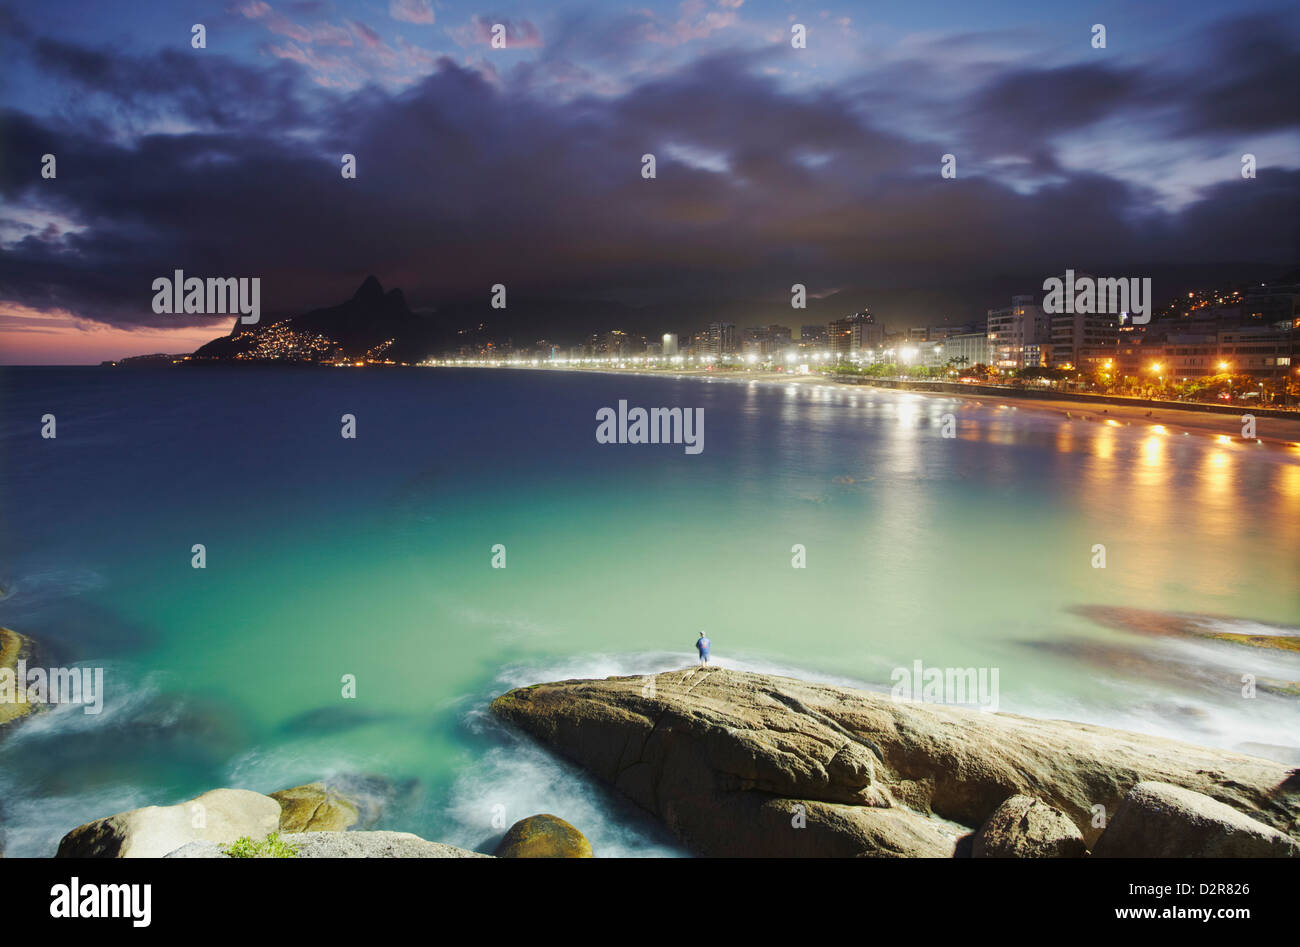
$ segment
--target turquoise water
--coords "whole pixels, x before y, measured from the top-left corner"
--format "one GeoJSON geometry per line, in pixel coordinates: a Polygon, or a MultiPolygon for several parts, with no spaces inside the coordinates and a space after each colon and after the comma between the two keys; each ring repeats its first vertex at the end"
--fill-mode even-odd
{"type": "Polygon", "coordinates": [[[483,716],[486,701],[509,686],[563,677],[649,672],[689,664],[697,631],[708,630],[717,663],[888,688],[893,667],[998,667],[999,709],[1105,723],[1217,745],[1295,748],[1300,701],[1270,693],[1243,700],[1238,677],[1300,681],[1300,656],[1107,629],[1068,609],[1102,604],[1300,624],[1300,452],[919,395],[828,386],[495,370],[193,369],[180,370],[6,369],[0,376],[0,584],[0,623],[36,638],[61,662],[106,667],[107,708],[97,717],[66,706],[24,725],[0,745],[0,811],[6,855],[49,854],[69,827],[135,805],[173,803],[221,784],[271,791],[335,773],[379,773],[393,782],[383,825],[488,850],[508,822],[544,810],[582,827],[600,854],[676,854],[670,841],[577,774],[483,716]],[[705,450],[595,443],[595,413],[618,403],[705,408],[705,450]],[[40,417],[56,414],[58,438],[40,439],[40,417]],[[357,439],[339,437],[342,414],[357,416],[357,439]],[[207,569],[191,569],[192,544],[206,544],[207,569]],[[341,699],[343,675],[356,675],[356,700],[341,699]],[[940,437],[945,412],[956,416],[957,438],[940,437]],[[506,569],[492,569],[492,546],[506,546],[506,569]],[[793,545],[806,547],[807,568],[791,568],[793,545]],[[1106,545],[1107,568],[1091,567],[1096,543],[1106,545]]]}

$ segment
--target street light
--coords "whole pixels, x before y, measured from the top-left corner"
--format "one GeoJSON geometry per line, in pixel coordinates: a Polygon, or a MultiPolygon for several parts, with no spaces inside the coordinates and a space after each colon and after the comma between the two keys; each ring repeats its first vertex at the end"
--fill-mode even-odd
{"type": "Polygon", "coordinates": [[[1154,362],[1150,367],[1150,371],[1157,376],[1160,391],[1163,391],[1163,377],[1161,373],[1163,368],[1162,364],[1158,362],[1154,362]]]}

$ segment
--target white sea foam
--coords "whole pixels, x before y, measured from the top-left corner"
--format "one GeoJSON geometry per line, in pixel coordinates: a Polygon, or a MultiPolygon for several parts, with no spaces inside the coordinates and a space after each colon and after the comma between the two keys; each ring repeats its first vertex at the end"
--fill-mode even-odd
{"type": "Polygon", "coordinates": [[[318,740],[276,745],[270,748],[260,747],[240,754],[228,766],[228,785],[268,793],[340,775],[368,771],[382,771],[385,761],[379,753],[340,751],[335,740],[318,740]]]}
{"type": "MultiPolygon", "coordinates": [[[[46,704],[43,709],[24,718],[10,729],[0,747],[0,756],[19,747],[72,733],[97,731],[105,727],[121,726],[155,701],[163,691],[163,675],[153,675],[137,678],[128,664],[116,663],[102,665],[105,681],[102,706],[99,714],[85,714],[81,704],[73,703],[46,704]]],[[[70,667],[89,666],[84,662],[70,667]]]]}
{"type": "Polygon", "coordinates": [[[28,572],[14,581],[0,601],[4,602],[6,608],[18,609],[35,607],[50,602],[99,590],[108,585],[108,580],[101,574],[93,570],[84,568],[50,569],[28,572]]]}
{"type": "MultiPolygon", "coordinates": [[[[668,857],[686,854],[644,815],[621,803],[584,773],[567,764],[532,742],[504,731],[500,735],[506,743],[479,754],[456,778],[442,814],[440,840],[463,847],[490,852],[509,826],[523,817],[545,813],[556,815],[578,828],[589,840],[597,857],[668,857]]],[[[486,728],[500,727],[486,716],[478,725],[486,728]]]]}
{"type": "Polygon", "coordinates": [[[48,761],[61,759],[54,749],[63,738],[127,726],[137,713],[151,705],[160,692],[157,676],[133,681],[128,667],[115,664],[105,668],[106,689],[101,714],[84,714],[78,704],[54,705],[30,715],[10,727],[0,745],[0,798],[3,802],[4,855],[12,857],[50,857],[56,852],[59,840],[69,830],[94,819],[158,801],[145,798],[146,790],[133,784],[111,784],[79,792],[37,794],[51,780],[47,778],[48,761]]]}
{"type": "Polygon", "coordinates": [[[89,821],[158,802],[148,798],[143,790],[136,786],[117,784],[92,791],[36,797],[24,794],[20,779],[21,771],[0,775],[0,792],[6,797],[3,831],[5,857],[51,857],[56,853],[60,839],[70,830],[89,821]]]}
{"type": "MultiPolygon", "coordinates": [[[[1140,654],[1170,671],[1165,680],[1142,679],[1138,670],[1096,668],[1092,675],[1093,687],[1072,698],[1046,688],[1004,699],[1002,709],[1033,717],[1066,719],[1264,756],[1287,764],[1300,750],[1300,706],[1293,697],[1278,696],[1267,689],[1269,682],[1300,682],[1300,654],[1195,638],[1183,639],[1143,639],[1140,654]],[[1241,675],[1254,675],[1256,686],[1254,698],[1243,697],[1241,675]]],[[[1244,634],[1244,623],[1231,620],[1225,630],[1244,634]]]]}

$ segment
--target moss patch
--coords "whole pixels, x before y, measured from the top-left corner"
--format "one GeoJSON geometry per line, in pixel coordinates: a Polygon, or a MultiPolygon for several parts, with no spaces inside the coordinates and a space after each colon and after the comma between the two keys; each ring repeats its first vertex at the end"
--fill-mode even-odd
{"type": "Polygon", "coordinates": [[[289,844],[281,840],[278,831],[257,842],[247,836],[239,838],[234,842],[222,847],[223,852],[233,858],[294,858],[298,856],[297,850],[289,844]]]}
{"type": "Polygon", "coordinates": [[[1250,635],[1222,632],[1209,635],[1214,639],[1246,645],[1253,647],[1300,652],[1300,636],[1282,636],[1250,635]]]}

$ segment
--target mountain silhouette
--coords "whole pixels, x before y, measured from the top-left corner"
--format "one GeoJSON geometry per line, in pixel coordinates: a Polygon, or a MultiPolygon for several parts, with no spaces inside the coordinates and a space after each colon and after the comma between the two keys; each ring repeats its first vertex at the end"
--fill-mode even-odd
{"type": "Polygon", "coordinates": [[[341,355],[349,359],[361,358],[382,348],[381,357],[398,361],[418,361],[426,357],[449,337],[441,321],[411,312],[401,289],[386,291],[374,275],[369,274],[349,300],[343,303],[255,326],[246,326],[237,320],[230,334],[207,343],[192,353],[195,359],[232,360],[255,350],[268,334],[282,333],[286,327],[298,332],[323,337],[336,345],[341,355]]]}

